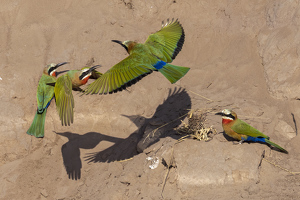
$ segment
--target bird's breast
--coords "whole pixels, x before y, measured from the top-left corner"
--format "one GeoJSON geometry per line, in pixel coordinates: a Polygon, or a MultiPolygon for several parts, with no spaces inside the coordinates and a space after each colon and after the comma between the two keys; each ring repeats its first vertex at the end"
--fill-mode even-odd
{"type": "Polygon", "coordinates": [[[82,81],[81,79],[81,85],[82,85],[86,84],[90,76],[85,77],[82,81]]]}
{"type": "Polygon", "coordinates": [[[242,136],[244,136],[232,130],[231,128],[234,123],[234,121],[229,119],[223,118],[222,121],[222,126],[224,130],[225,133],[229,136],[235,139],[240,141],[242,136]]]}

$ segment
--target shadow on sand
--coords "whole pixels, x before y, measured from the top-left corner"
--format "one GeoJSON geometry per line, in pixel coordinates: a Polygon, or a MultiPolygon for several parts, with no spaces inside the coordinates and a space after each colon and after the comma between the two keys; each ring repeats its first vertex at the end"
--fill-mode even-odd
{"type": "Polygon", "coordinates": [[[130,116],[124,115],[123,116],[127,117],[139,128],[134,132],[127,138],[114,144],[114,145],[107,149],[99,152],[92,153],[85,157],[88,162],[112,162],[112,161],[128,159],[141,152],[145,149],[159,140],[159,138],[169,136],[177,138],[175,128],[179,126],[191,107],[191,100],[189,95],[184,89],[180,88],[176,88],[172,91],[170,88],[169,93],[167,98],[162,104],[158,106],[154,114],[151,118],[147,118],[139,115],[134,115],[130,116]]]}
{"type": "Polygon", "coordinates": [[[62,133],[55,133],[57,134],[68,138],[70,140],[64,144],[61,149],[64,165],[67,173],[70,179],[76,180],[81,178],[81,173],[82,163],[80,157],[80,149],[92,149],[98,145],[101,141],[107,141],[115,143],[119,142],[122,139],[105,135],[104,135],[100,133],[93,132],[89,132],[83,135],[81,135],[74,133],[69,132],[66,132],[62,133]]]}
{"type": "Polygon", "coordinates": [[[101,151],[88,154],[85,158],[86,161],[91,162],[110,162],[128,159],[141,152],[151,145],[157,142],[160,138],[168,136],[178,139],[175,129],[181,124],[181,120],[183,120],[191,107],[191,99],[187,92],[181,88],[176,88],[172,91],[170,88],[168,97],[163,103],[159,105],[151,118],[147,118],[142,116],[136,115],[130,116],[122,115],[129,118],[138,128],[138,129],[125,139],[113,137],[94,132],[89,132],[83,135],[76,134],[71,132],[57,133],[57,134],[68,138],[70,140],[63,145],[61,149],[65,168],[70,179],[80,179],[82,165],[80,157],[80,149],[92,149],[98,145],[102,141],[108,141],[114,143],[111,147],[101,151]]]}

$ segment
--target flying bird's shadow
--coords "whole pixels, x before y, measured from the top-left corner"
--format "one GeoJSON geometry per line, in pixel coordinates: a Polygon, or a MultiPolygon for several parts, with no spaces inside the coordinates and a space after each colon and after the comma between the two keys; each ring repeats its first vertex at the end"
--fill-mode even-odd
{"type": "Polygon", "coordinates": [[[64,144],[61,148],[62,155],[65,168],[69,178],[70,179],[76,180],[81,178],[81,173],[82,163],[80,157],[80,149],[92,149],[98,145],[101,141],[107,141],[115,143],[123,139],[113,137],[94,132],[89,132],[83,135],[81,135],[74,133],[68,132],[66,132],[62,133],[55,133],[57,134],[68,138],[70,140],[64,144]]]}
{"type": "Polygon", "coordinates": [[[110,162],[118,160],[122,160],[130,158],[139,153],[151,145],[159,141],[159,138],[169,136],[173,137],[177,139],[176,131],[174,129],[178,127],[181,123],[184,118],[191,108],[191,100],[188,94],[185,89],[180,88],[176,88],[173,90],[169,90],[168,96],[163,103],[158,106],[154,114],[151,118],[147,118],[139,115],[134,115],[130,116],[124,115],[123,116],[127,117],[139,128],[128,137],[129,138],[122,139],[110,147],[102,151],[89,154],[85,157],[87,162],[110,162]]]}

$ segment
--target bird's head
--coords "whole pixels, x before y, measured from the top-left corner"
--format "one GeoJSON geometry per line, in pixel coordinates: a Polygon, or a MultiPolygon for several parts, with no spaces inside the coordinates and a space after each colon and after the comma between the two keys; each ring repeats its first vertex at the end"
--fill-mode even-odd
{"type": "Polygon", "coordinates": [[[80,81],[81,81],[85,82],[82,84],[85,84],[88,80],[92,73],[92,71],[99,67],[101,67],[101,65],[96,65],[92,67],[89,67],[91,68],[86,67],[82,69],[80,74],[79,77],[80,81]]]}
{"type": "Polygon", "coordinates": [[[64,63],[60,63],[58,64],[52,63],[48,65],[44,68],[44,73],[50,76],[52,76],[56,77],[56,69],[61,66],[66,64],[70,62],[62,62],[64,63]]]}
{"type": "Polygon", "coordinates": [[[222,111],[215,114],[216,115],[221,115],[223,120],[222,122],[224,123],[225,122],[229,122],[233,121],[237,119],[237,114],[233,111],[229,109],[226,109],[222,110],[222,111]]]}
{"type": "Polygon", "coordinates": [[[130,49],[136,44],[136,42],[128,40],[123,42],[118,40],[113,40],[111,41],[119,44],[125,48],[128,53],[129,53],[130,49]]]}

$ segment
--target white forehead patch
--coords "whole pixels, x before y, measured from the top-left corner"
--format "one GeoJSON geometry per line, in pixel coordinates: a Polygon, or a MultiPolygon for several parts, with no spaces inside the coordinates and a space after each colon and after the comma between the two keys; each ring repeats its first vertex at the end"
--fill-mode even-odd
{"type": "Polygon", "coordinates": [[[221,112],[224,113],[226,115],[227,115],[231,114],[231,110],[227,109],[225,109],[221,112]]]}
{"type": "Polygon", "coordinates": [[[84,70],[83,68],[82,73],[88,71],[90,69],[88,68],[85,69],[84,70]]]}
{"type": "Polygon", "coordinates": [[[127,40],[125,41],[121,44],[126,45],[131,41],[127,40]]]}

